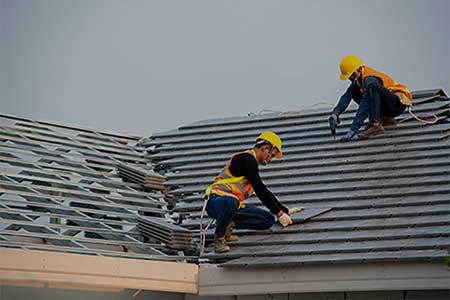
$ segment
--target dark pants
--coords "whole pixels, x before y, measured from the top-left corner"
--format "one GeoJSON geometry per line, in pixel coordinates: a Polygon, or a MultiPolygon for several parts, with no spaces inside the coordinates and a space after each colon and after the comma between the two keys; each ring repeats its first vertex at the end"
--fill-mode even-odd
{"type": "Polygon", "coordinates": [[[244,229],[263,230],[272,227],[275,221],[274,215],[268,211],[254,206],[245,205],[245,207],[238,209],[239,205],[239,201],[232,197],[221,197],[213,195],[208,201],[206,208],[207,213],[211,218],[216,219],[216,225],[215,234],[218,236],[224,236],[227,228],[230,223],[234,220],[236,229],[244,229]]]}
{"type": "Polygon", "coordinates": [[[369,101],[369,122],[374,123],[380,121],[380,117],[395,117],[403,113],[406,107],[405,105],[401,104],[399,97],[387,89],[383,86],[379,85],[369,85],[364,93],[368,93],[369,101]]]}

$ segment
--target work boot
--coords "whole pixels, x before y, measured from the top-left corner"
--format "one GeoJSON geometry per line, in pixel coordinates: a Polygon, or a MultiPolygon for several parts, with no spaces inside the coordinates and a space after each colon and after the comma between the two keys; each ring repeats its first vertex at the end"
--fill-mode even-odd
{"type": "Polygon", "coordinates": [[[238,241],[238,237],[236,235],[232,235],[232,232],[235,226],[235,222],[233,220],[228,226],[226,231],[225,238],[227,242],[231,242],[238,241]]]}
{"type": "Polygon", "coordinates": [[[215,236],[214,239],[214,244],[215,252],[218,253],[222,253],[230,251],[230,247],[227,244],[224,236],[220,237],[219,236],[215,236]]]}
{"type": "Polygon", "coordinates": [[[370,124],[365,131],[358,133],[359,138],[362,139],[368,139],[370,135],[371,136],[381,134],[385,131],[383,125],[380,123],[376,124],[370,124]]]}
{"type": "Polygon", "coordinates": [[[396,127],[397,123],[394,117],[389,117],[385,116],[380,118],[380,121],[383,126],[383,127],[388,128],[396,127]]]}

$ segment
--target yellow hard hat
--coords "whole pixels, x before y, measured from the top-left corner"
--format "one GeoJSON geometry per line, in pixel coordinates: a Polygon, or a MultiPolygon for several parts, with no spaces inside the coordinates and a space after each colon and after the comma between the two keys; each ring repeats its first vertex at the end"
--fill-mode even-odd
{"type": "Polygon", "coordinates": [[[342,80],[347,80],[352,74],[354,72],[362,65],[362,62],[360,58],[354,55],[349,55],[342,59],[342,60],[340,64],[340,69],[341,73],[340,78],[342,80]]]}
{"type": "Polygon", "coordinates": [[[270,143],[273,146],[278,150],[276,154],[275,153],[275,157],[279,159],[282,158],[283,155],[281,150],[282,148],[282,142],[278,135],[273,132],[269,131],[261,133],[256,139],[256,142],[263,140],[270,143]]]}

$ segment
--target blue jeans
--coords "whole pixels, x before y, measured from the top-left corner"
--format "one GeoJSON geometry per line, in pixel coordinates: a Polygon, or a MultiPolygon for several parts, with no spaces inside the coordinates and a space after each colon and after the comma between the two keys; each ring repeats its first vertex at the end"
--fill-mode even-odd
{"type": "Polygon", "coordinates": [[[392,117],[396,117],[405,111],[406,106],[401,103],[398,96],[384,87],[380,85],[369,85],[365,93],[367,93],[369,98],[369,122],[379,122],[381,116],[392,117]]]}
{"type": "Polygon", "coordinates": [[[216,219],[216,223],[215,235],[223,237],[229,224],[234,220],[236,229],[247,229],[260,230],[269,229],[274,224],[275,220],[274,216],[270,211],[253,206],[246,205],[244,208],[239,209],[239,201],[235,198],[226,196],[222,197],[213,195],[208,201],[206,208],[207,213],[211,218],[216,219]]]}
{"type": "Polygon", "coordinates": [[[352,99],[359,105],[359,107],[350,129],[354,132],[357,132],[368,116],[370,122],[379,122],[381,117],[395,117],[401,114],[405,110],[406,106],[401,103],[399,97],[387,89],[383,86],[381,80],[372,76],[370,76],[365,79],[364,84],[365,91],[363,95],[358,84],[352,83],[341,97],[337,105],[332,112],[337,115],[338,115],[346,110],[352,99]]]}

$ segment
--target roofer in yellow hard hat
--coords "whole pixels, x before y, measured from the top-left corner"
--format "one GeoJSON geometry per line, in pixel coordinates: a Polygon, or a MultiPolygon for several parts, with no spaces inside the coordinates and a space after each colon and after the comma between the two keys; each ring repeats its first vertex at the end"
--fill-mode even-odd
{"type": "Polygon", "coordinates": [[[359,105],[358,110],[349,131],[340,139],[343,143],[350,141],[358,131],[368,116],[370,125],[363,131],[357,134],[362,139],[366,139],[373,135],[384,133],[384,126],[388,126],[395,125],[395,117],[403,113],[406,107],[412,105],[412,96],[406,86],[396,82],[389,76],[364,65],[360,58],[354,55],[349,55],[342,59],[340,66],[340,80],[351,80],[350,85],[340,99],[333,111],[329,119],[330,125],[336,127],[339,123],[339,115],[345,111],[352,99],[359,105]]]}
{"type": "Polygon", "coordinates": [[[237,236],[231,235],[233,228],[261,230],[270,228],[274,224],[275,220],[274,214],[278,218],[278,222],[284,227],[293,224],[289,214],[301,211],[302,207],[290,210],[279,202],[277,198],[268,189],[261,179],[259,172],[258,164],[265,165],[271,163],[273,158],[282,158],[282,142],[278,135],[272,132],[264,132],[256,138],[256,142],[253,149],[234,154],[224,168],[216,178],[214,183],[208,187],[205,193],[208,200],[206,207],[206,211],[211,218],[216,219],[216,224],[214,244],[216,253],[228,252],[230,248],[226,242],[237,240],[237,236]],[[261,201],[270,211],[251,205],[244,205],[243,201],[251,196],[254,191],[261,201]]]}

